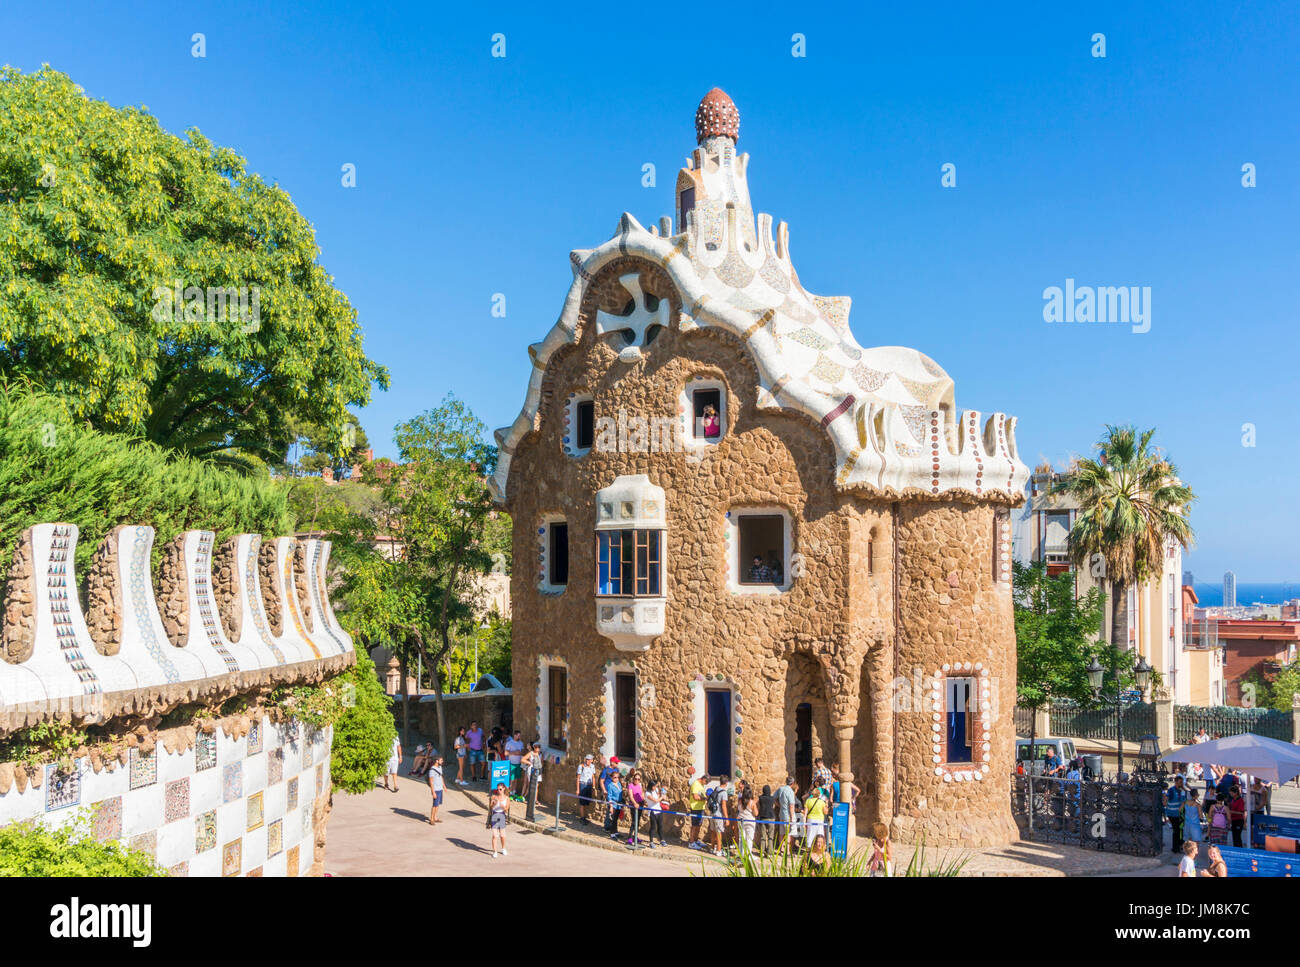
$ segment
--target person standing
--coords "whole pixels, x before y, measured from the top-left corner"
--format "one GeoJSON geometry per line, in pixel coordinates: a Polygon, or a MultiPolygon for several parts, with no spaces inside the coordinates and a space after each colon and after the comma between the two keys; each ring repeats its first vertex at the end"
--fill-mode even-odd
{"type": "Polygon", "coordinates": [[[816,787],[812,792],[804,804],[806,833],[806,843],[811,846],[816,836],[825,834],[825,818],[827,810],[826,792],[820,787],[816,787]]]}
{"type": "Polygon", "coordinates": [[[687,847],[691,849],[704,849],[705,845],[702,838],[704,834],[704,814],[707,807],[707,793],[706,789],[709,778],[706,774],[700,777],[693,777],[690,781],[688,799],[688,811],[690,815],[691,837],[687,847]]]}
{"type": "Polygon", "coordinates": [[[475,720],[466,734],[469,764],[471,772],[471,780],[477,780],[483,778],[484,760],[484,732],[475,720]]]}
{"type": "Polygon", "coordinates": [[[621,773],[616,769],[609,779],[606,789],[606,798],[608,809],[605,825],[605,830],[610,833],[610,839],[619,839],[618,825],[621,817],[624,795],[621,773]]]}
{"type": "Polygon", "coordinates": [[[400,737],[395,735],[390,748],[390,755],[386,765],[386,772],[384,778],[384,787],[396,793],[398,773],[402,757],[402,747],[400,741],[400,737]]]}
{"type": "Polygon", "coordinates": [[[1182,845],[1183,856],[1179,864],[1179,877],[1197,877],[1195,862],[1195,858],[1198,852],[1198,843],[1187,839],[1182,845]]]}
{"type": "Polygon", "coordinates": [[[759,850],[765,855],[769,855],[772,851],[776,817],[776,798],[772,793],[770,785],[764,785],[757,801],[757,818],[760,824],[758,828],[759,850]]]}
{"type": "Polygon", "coordinates": [[[1164,813],[1170,825],[1172,832],[1172,852],[1179,852],[1182,848],[1183,843],[1182,828],[1182,807],[1187,797],[1183,777],[1179,774],[1174,777],[1173,785],[1163,793],[1164,805],[1164,813]]]}
{"type": "Polygon", "coordinates": [[[1228,810],[1231,823],[1231,828],[1234,847],[1241,848],[1243,844],[1243,833],[1246,817],[1246,804],[1239,785],[1234,784],[1229,790],[1228,799],[1228,810]]]}
{"type": "Polygon", "coordinates": [[[629,808],[630,828],[626,845],[634,845],[638,838],[640,819],[646,803],[644,782],[639,771],[634,769],[630,772],[626,789],[626,798],[629,808]]]}
{"type": "Polygon", "coordinates": [[[713,843],[712,851],[715,856],[722,856],[722,840],[729,816],[728,793],[729,776],[723,774],[719,779],[717,785],[706,794],[706,800],[710,817],[710,830],[713,843]]]}
{"type": "Polygon", "coordinates": [[[788,852],[790,844],[790,838],[795,810],[797,806],[797,797],[795,793],[795,779],[791,776],[787,776],[785,782],[778,790],[775,797],[776,803],[776,816],[777,824],[774,828],[776,849],[788,852]]]}
{"type": "Polygon", "coordinates": [[[869,876],[892,876],[892,869],[890,857],[890,844],[887,824],[876,821],[873,825],[872,853],[867,866],[869,876]]]}
{"type": "Polygon", "coordinates": [[[1226,864],[1219,849],[1216,845],[1209,845],[1207,849],[1207,856],[1209,860],[1209,868],[1201,871],[1200,876],[1205,877],[1226,878],[1228,874],[1226,864]]]}
{"type": "Polygon", "coordinates": [[[466,735],[466,730],[463,726],[458,729],[458,733],[454,741],[454,749],[457,762],[457,776],[455,781],[458,786],[467,786],[464,776],[464,768],[466,763],[468,742],[466,735]]]}
{"type": "Polygon", "coordinates": [[[507,786],[503,783],[499,783],[493,793],[489,802],[488,827],[491,831],[492,843],[492,857],[496,858],[499,844],[501,856],[506,856],[506,831],[508,823],[510,806],[510,800],[507,786]]]}
{"type": "Polygon", "coordinates": [[[505,741],[504,752],[510,762],[509,779],[510,788],[515,795],[522,796],[522,773],[521,764],[525,746],[522,737],[522,730],[516,730],[510,738],[505,741]]]}
{"type": "Polygon", "coordinates": [[[593,786],[596,773],[593,756],[588,753],[577,769],[575,779],[575,788],[578,798],[580,818],[582,825],[589,825],[588,812],[589,805],[594,798],[595,791],[593,786]]]}
{"type": "Polygon", "coordinates": [[[442,804],[444,791],[443,764],[443,757],[435,754],[427,773],[427,780],[432,796],[432,802],[429,821],[431,825],[441,822],[437,817],[437,811],[442,804]]]}
{"type": "Polygon", "coordinates": [[[1204,817],[1199,800],[1199,790],[1193,788],[1187,791],[1187,796],[1182,808],[1182,822],[1183,836],[1185,840],[1200,843],[1203,839],[1203,821],[1204,817]]]}
{"type": "Polygon", "coordinates": [[[822,758],[819,757],[814,760],[814,768],[812,778],[812,785],[826,790],[828,797],[833,781],[833,776],[830,769],[827,768],[822,758]]]}
{"type": "Polygon", "coordinates": [[[744,792],[740,798],[738,814],[741,837],[741,847],[744,855],[751,855],[754,847],[754,841],[757,823],[757,806],[751,792],[744,792]]]}
{"type": "Polygon", "coordinates": [[[646,808],[649,822],[648,836],[651,849],[666,844],[664,837],[664,812],[667,807],[667,790],[657,777],[651,777],[645,793],[646,808]]]}

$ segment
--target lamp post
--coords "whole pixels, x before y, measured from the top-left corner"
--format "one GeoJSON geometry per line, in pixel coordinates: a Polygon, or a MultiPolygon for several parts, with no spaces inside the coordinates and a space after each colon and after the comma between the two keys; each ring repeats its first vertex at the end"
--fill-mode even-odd
{"type": "MultiPolygon", "coordinates": [[[[1114,696],[1117,715],[1117,748],[1118,762],[1117,773],[1123,773],[1123,704],[1119,678],[1122,666],[1115,669],[1114,696]]],[[[1085,671],[1095,699],[1099,702],[1103,701],[1102,690],[1106,671],[1095,655],[1085,671]]],[[[1133,653],[1128,651],[1125,661],[1130,664],[1139,689],[1145,690],[1150,680],[1152,669],[1144,657],[1139,657],[1136,665],[1132,665],[1133,653]]]]}

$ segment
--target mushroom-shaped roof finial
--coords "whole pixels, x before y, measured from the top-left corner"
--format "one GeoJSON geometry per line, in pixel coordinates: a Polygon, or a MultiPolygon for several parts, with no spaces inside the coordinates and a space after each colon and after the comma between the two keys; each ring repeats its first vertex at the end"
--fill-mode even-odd
{"type": "Polygon", "coordinates": [[[727,136],[734,142],[738,139],[739,125],[739,113],[732,99],[719,88],[715,87],[706,94],[698,106],[695,119],[697,142],[701,144],[708,138],[716,136],[727,136]]]}

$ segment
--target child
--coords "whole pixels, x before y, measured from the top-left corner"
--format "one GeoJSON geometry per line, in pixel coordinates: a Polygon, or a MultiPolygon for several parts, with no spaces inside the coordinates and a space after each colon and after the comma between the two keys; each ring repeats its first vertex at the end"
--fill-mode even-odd
{"type": "Polygon", "coordinates": [[[432,795],[432,803],[429,821],[431,825],[441,822],[437,817],[437,812],[443,801],[444,784],[443,775],[443,758],[439,755],[434,755],[427,773],[427,779],[432,795]]]}
{"type": "Polygon", "coordinates": [[[873,826],[872,853],[868,865],[868,875],[873,876],[892,876],[892,870],[890,858],[890,844],[888,834],[888,828],[884,822],[875,822],[873,826]]]}

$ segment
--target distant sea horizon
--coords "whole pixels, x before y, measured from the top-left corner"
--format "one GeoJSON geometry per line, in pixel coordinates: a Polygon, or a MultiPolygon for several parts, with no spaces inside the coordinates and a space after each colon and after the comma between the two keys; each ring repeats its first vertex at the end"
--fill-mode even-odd
{"type": "MultiPolygon", "coordinates": [[[[1300,582],[1268,583],[1245,583],[1238,581],[1236,592],[1236,601],[1238,606],[1247,606],[1258,603],[1271,604],[1280,604],[1295,598],[1300,598],[1300,582]]],[[[1223,583],[1204,583],[1198,582],[1193,585],[1200,606],[1207,607],[1221,606],[1223,602],[1223,583]]]]}

